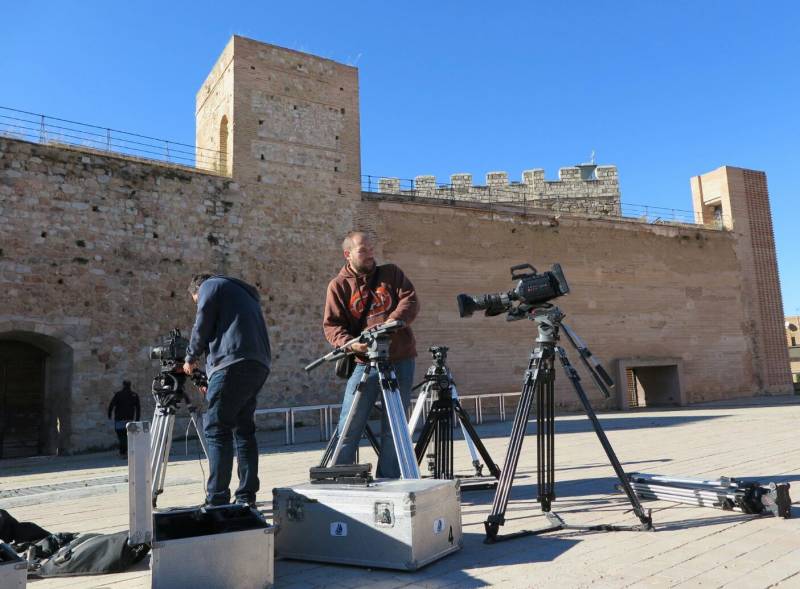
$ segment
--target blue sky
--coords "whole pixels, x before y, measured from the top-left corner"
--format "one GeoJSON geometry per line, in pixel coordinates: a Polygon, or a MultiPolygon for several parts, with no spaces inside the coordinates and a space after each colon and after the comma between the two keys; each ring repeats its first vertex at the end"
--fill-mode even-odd
{"type": "Polygon", "coordinates": [[[793,3],[718,1],[512,2],[226,2],[31,2],[7,2],[0,14],[0,105],[190,143],[194,140],[194,95],[232,33],[357,65],[360,70],[362,173],[407,177],[434,173],[444,183],[455,172],[471,172],[479,182],[488,171],[505,170],[516,180],[526,168],[541,167],[552,180],[560,167],[586,161],[595,149],[598,163],[618,165],[624,202],[691,210],[689,178],[726,164],[767,171],[786,314],[800,314],[800,260],[796,254],[799,216],[797,179],[800,148],[800,41],[793,3]]]}

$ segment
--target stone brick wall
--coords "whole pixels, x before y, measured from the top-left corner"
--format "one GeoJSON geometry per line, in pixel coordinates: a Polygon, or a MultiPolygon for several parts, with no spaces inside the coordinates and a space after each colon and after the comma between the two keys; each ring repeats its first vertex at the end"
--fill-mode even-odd
{"type": "MultiPolygon", "coordinates": [[[[775,389],[762,387],[753,358],[756,351],[749,333],[752,325],[736,252],[736,238],[731,233],[702,229],[566,216],[498,214],[466,208],[367,200],[363,201],[357,218],[369,221],[384,243],[384,257],[401,265],[419,290],[423,310],[415,325],[420,351],[420,369],[428,362],[424,349],[433,344],[451,346],[450,360],[461,393],[505,392],[519,390],[535,334],[534,324],[527,321],[508,323],[501,317],[459,319],[454,296],[460,292],[477,294],[511,289],[509,266],[531,261],[541,272],[555,262],[561,263],[572,291],[555,302],[567,313],[567,322],[583,337],[611,371],[617,358],[679,358],[683,360],[685,382],[681,383],[690,402],[748,395],[775,389]]],[[[562,406],[575,407],[577,400],[564,375],[558,373],[557,400],[562,406]]],[[[584,374],[585,388],[600,406],[616,406],[600,399],[588,376],[584,374]]]]}
{"type": "Polygon", "coordinates": [[[192,274],[205,269],[240,276],[259,288],[273,346],[274,366],[260,404],[265,407],[306,404],[318,400],[336,402],[341,391],[324,367],[306,376],[301,367],[327,350],[321,334],[321,309],[326,282],[341,266],[337,243],[348,223],[333,202],[319,201],[311,212],[302,200],[306,195],[245,187],[229,179],[184,169],[15,141],[0,139],[0,334],[2,339],[12,332],[39,334],[65,343],[72,350],[71,423],[61,423],[65,429],[63,449],[71,451],[110,444],[113,437],[104,413],[111,394],[126,377],[142,395],[148,414],[152,409],[148,392],[155,365],[147,359],[147,350],[176,326],[189,333],[195,309],[185,289],[192,274]]]}

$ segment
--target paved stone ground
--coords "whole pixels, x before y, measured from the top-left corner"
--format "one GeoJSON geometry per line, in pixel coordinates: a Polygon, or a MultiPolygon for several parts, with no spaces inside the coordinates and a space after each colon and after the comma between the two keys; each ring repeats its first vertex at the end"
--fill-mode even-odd
{"type": "MultiPolygon", "coordinates": [[[[657,502],[644,504],[652,509],[657,532],[580,533],[565,531],[485,546],[482,523],[491,507],[491,492],[483,491],[463,494],[464,549],[415,573],[378,570],[280,560],[275,563],[277,587],[395,588],[400,587],[731,587],[800,587],[800,510],[794,502],[793,519],[759,518],[719,510],[657,502]]],[[[795,498],[800,497],[800,397],[756,399],[750,404],[713,405],[676,410],[650,410],[601,414],[601,420],[625,470],[716,479],[722,475],[792,483],[795,498]]],[[[110,453],[71,457],[0,461],[0,506],[10,510],[18,519],[34,521],[53,531],[110,532],[127,528],[126,466],[110,453]]],[[[613,491],[614,475],[587,419],[581,414],[567,414],[557,418],[557,511],[570,523],[637,523],[623,497],[613,491]]],[[[305,482],[309,468],[318,460],[323,444],[311,441],[290,447],[280,445],[278,435],[266,435],[260,440],[262,483],[265,489],[305,482]]],[[[535,436],[527,436],[503,532],[544,526],[535,498],[535,436]]],[[[199,460],[184,456],[184,444],[176,442],[160,507],[196,504],[203,500],[203,475],[199,460]]],[[[71,587],[149,587],[149,559],[132,571],[116,575],[28,581],[36,589],[71,587]]],[[[510,427],[508,422],[482,425],[478,429],[495,461],[502,463],[510,427]]],[[[455,447],[459,471],[468,472],[469,457],[462,440],[455,447]]],[[[297,432],[313,438],[313,428],[303,428],[297,432]]],[[[365,450],[361,459],[371,459],[371,451],[365,450]]]]}

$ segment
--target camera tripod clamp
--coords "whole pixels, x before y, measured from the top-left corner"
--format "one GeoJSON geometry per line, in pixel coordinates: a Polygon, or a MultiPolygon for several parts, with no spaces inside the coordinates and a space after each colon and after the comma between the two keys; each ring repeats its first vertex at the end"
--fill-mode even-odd
{"type": "Polygon", "coordinates": [[[325,362],[334,362],[345,356],[355,353],[349,348],[354,344],[359,343],[366,343],[369,347],[367,355],[369,359],[376,358],[384,358],[388,360],[388,353],[389,335],[406,326],[402,320],[393,320],[364,330],[356,337],[335,348],[330,352],[305,366],[304,370],[308,372],[325,362]]]}

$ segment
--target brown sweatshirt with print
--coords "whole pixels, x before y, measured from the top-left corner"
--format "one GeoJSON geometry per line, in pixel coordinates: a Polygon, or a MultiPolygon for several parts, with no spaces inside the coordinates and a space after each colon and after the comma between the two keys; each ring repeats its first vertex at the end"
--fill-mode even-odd
{"type": "MultiPolygon", "coordinates": [[[[339,346],[360,334],[359,325],[368,297],[368,286],[375,271],[379,272],[372,300],[372,304],[365,328],[380,324],[393,320],[402,320],[409,326],[419,312],[419,305],[414,287],[399,267],[392,264],[377,266],[372,272],[365,274],[357,274],[350,268],[349,264],[345,264],[338,274],[328,285],[324,312],[323,327],[326,339],[334,346],[339,346]]],[[[393,334],[390,346],[390,361],[397,361],[416,356],[416,344],[413,333],[408,326],[393,334]]],[[[358,361],[363,362],[363,358],[357,357],[358,361]]]]}

